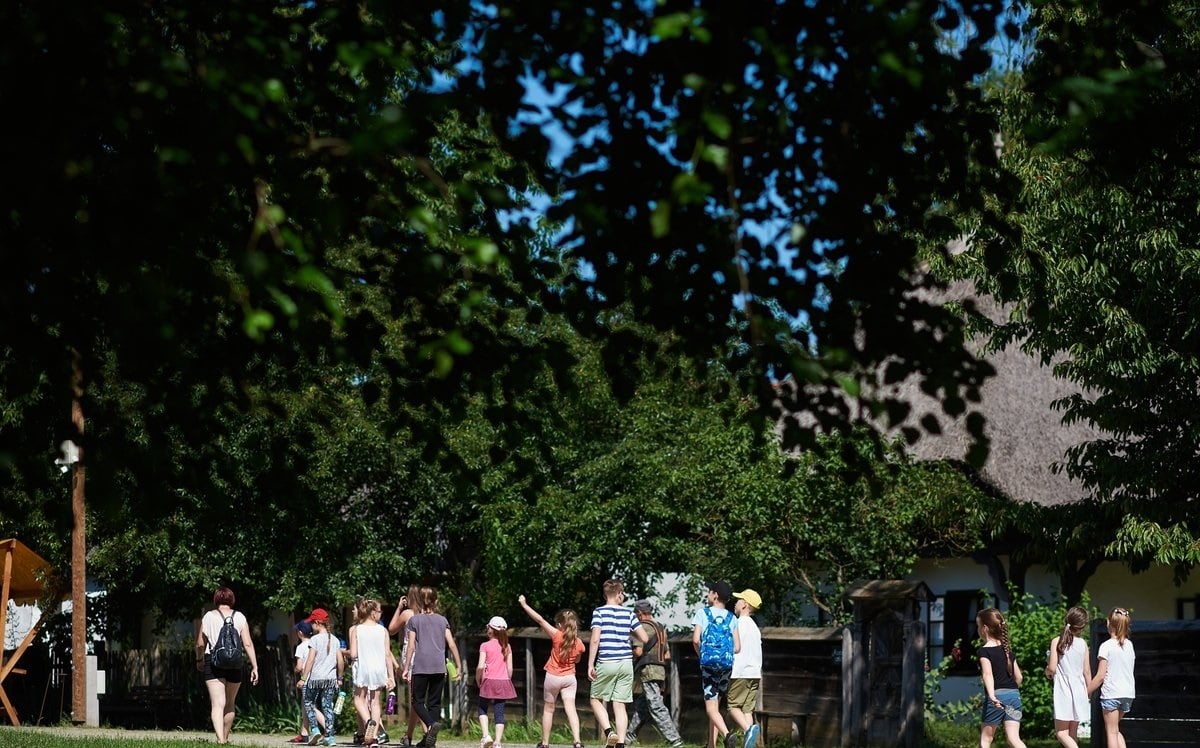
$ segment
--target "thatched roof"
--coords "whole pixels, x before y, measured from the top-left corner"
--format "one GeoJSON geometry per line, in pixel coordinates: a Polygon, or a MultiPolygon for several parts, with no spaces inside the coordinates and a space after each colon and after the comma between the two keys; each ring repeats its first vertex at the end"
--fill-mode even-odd
{"type": "MultiPolygon", "coordinates": [[[[985,433],[990,437],[990,454],[980,476],[999,491],[1013,500],[1048,505],[1072,502],[1085,497],[1085,490],[1063,472],[1054,473],[1050,466],[1065,461],[1065,452],[1070,447],[1099,437],[1098,432],[1083,424],[1063,425],[1061,412],[1050,407],[1053,401],[1078,391],[1078,387],[1054,376],[1051,367],[1023,352],[1015,344],[985,357],[997,371],[982,387],[982,403],[977,406],[986,419],[985,433]]],[[[924,434],[918,442],[909,448],[910,453],[922,459],[963,459],[971,439],[960,419],[953,421],[941,414],[943,433],[939,435],[924,434]]],[[[970,282],[952,284],[947,293],[948,299],[972,299],[979,311],[996,321],[1007,319],[1007,313],[992,297],[979,294],[970,282]]],[[[913,406],[915,412],[942,413],[939,405],[910,380],[897,386],[896,392],[913,406]]],[[[976,352],[982,350],[981,340],[976,346],[976,352]]]]}

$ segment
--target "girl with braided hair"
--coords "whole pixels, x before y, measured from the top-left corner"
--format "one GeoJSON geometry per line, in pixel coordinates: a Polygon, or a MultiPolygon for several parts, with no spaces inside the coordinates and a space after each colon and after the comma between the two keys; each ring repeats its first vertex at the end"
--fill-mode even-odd
{"type": "Polygon", "coordinates": [[[1001,612],[995,608],[988,608],[978,614],[976,620],[979,636],[983,643],[977,651],[985,694],[980,739],[980,748],[990,748],[995,736],[996,728],[1003,724],[1006,741],[1010,748],[1026,748],[1019,734],[1022,705],[1019,690],[1023,677],[1012,651],[1007,622],[1001,612]]]}
{"type": "Polygon", "coordinates": [[[1087,721],[1090,716],[1090,705],[1088,685],[1091,679],[1091,668],[1087,642],[1081,635],[1088,624],[1089,616],[1083,608],[1074,605],[1066,613],[1062,633],[1051,641],[1049,659],[1045,672],[1047,677],[1053,681],[1053,710],[1055,734],[1059,742],[1066,748],[1078,748],[1078,728],[1081,721],[1087,721]]]}

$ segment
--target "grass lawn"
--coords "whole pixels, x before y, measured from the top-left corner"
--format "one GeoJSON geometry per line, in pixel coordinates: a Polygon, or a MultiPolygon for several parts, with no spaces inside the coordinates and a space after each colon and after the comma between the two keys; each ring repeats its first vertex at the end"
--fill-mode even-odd
{"type": "MultiPolygon", "coordinates": [[[[183,734],[178,737],[169,737],[161,733],[140,733],[134,730],[118,736],[93,734],[68,728],[58,730],[45,728],[34,730],[0,727],[0,748],[195,748],[199,745],[216,745],[211,736],[199,737],[197,733],[183,734]]],[[[978,726],[940,723],[929,723],[922,748],[971,748],[978,745],[978,726]]],[[[234,732],[233,745],[252,746],[277,746],[284,748],[290,735],[270,735],[234,732]]],[[[478,742],[448,735],[438,745],[445,744],[445,748],[476,748],[478,742]]],[[[1053,739],[1025,739],[1028,748],[1053,748],[1059,744],[1053,739]]],[[[536,737],[531,740],[514,739],[505,743],[515,748],[529,748],[537,741],[536,737]]],[[[780,741],[773,741],[769,748],[791,748],[780,741]]],[[[993,745],[997,748],[1007,745],[1000,734],[993,745]]],[[[341,744],[349,746],[349,737],[341,737],[341,744]]],[[[648,744],[646,748],[656,745],[648,744]]]]}

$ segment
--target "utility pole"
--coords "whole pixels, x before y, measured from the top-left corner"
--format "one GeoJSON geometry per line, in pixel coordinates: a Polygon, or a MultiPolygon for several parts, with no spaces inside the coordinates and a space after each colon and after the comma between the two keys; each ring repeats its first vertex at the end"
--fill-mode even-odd
{"type": "Polygon", "coordinates": [[[78,725],[87,720],[86,695],[87,654],[86,579],[86,530],[85,471],[82,443],[85,425],[82,404],[84,392],[83,373],[81,355],[77,349],[72,348],[72,393],[71,418],[75,433],[75,442],[77,446],[76,460],[72,465],[72,509],[73,519],[71,560],[72,578],[72,721],[78,725]]]}

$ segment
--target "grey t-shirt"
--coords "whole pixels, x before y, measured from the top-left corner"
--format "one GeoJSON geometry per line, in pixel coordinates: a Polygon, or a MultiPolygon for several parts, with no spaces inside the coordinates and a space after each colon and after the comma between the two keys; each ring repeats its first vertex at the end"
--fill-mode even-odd
{"type": "Polygon", "coordinates": [[[411,616],[405,627],[406,641],[409,632],[414,632],[416,649],[412,661],[411,672],[415,674],[434,674],[446,672],[446,647],[445,632],[449,630],[448,620],[443,616],[435,613],[424,613],[411,616]]]}
{"type": "Polygon", "coordinates": [[[309,643],[311,652],[315,654],[314,664],[309,676],[310,681],[322,681],[337,680],[337,660],[340,650],[339,642],[327,633],[322,633],[311,638],[309,643]]]}

